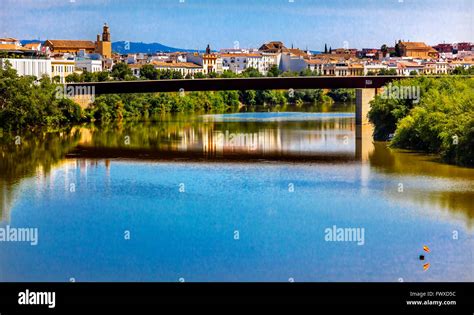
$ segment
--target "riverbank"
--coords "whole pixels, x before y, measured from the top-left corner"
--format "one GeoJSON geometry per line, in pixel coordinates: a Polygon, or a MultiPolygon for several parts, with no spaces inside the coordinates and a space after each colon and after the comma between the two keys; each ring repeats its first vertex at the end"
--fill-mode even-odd
{"type": "MultiPolygon", "coordinates": [[[[104,123],[128,121],[157,121],[159,116],[168,113],[224,113],[240,111],[252,111],[260,105],[267,111],[297,111],[304,104],[311,104],[316,111],[328,111],[336,102],[341,101],[350,108],[355,97],[354,90],[343,89],[333,90],[260,90],[171,93],[123,94],[107,95],[96,97],[92,105],[85,109],[67,98],[58,98],[56,92],[57,85],[46,77],[37,81],[32,77],[19,77],[16,72],[8,66],[0,70],[0,131],[5,132],[41,128],[45,127],[55,129],[86,123],[104,123]]],[[[369,119],[375,125],[374,140],[391,140],[390,146],[433,154],[438,154],[443,162],[472,167],[474,163],[474,78],[451,76],[435,79],[421,76],[394,82],[385,89],[392,93],[378,95],[372,103],[369,119]],[[407,95],[398,93],[407,90],[417,93],[407,95]]],[[[250,77],[256,76],[258,72],[249,70],[241,75],[250,77]]],[[[74,80],[85,81],[87,77],[79,77],[74,80]]],[[[165,78],[173,75],[165,72],[165,78]]],[[[306,72],[298,75],[311,75],[306,72]]],[[[113,70],[111,79],[121,79],[113,77],[113,70]]],[[[284,76],[289,74],[283,73],[278,75],[284,76]]]]}
{"type": "MultiPolygon", "coordinates": [[[[328,108],[335,102],[343,102],[349,104],[354,101],[355,95],[353,90],[342,89],[329,91],[317,89],[309,90],[259,90],[200,92],[125,94],[106,95],[96,97],[92,105],[84,109],[67,97],[59,97],[56,92],[59,85],[54,83],[47,76],[37,80],[33,77],[26,76],[20,77],[10,66],[0,69],[0,128],[4,131],[31,129],[43,127],[57,128],[91,122],[101,122],[153,120],[157,116],[167,113],[194,112],[223,113],[233,111],[239,108],[249,109],[258,106],[265,106],[269,110],[296,110],[304,104],[328,108]],[[287,108],[292,105],[295,109],[287,108]]],[[[243,76],[256,76],[252,71],[246,71],[243,76]]],[[[87,77],[79,77],[74,80],[84,81],[87,77]]],[[[113,70],[111,79],[121,79],[113,77],[113,70]]]]}
{"type": "Polygon", "coordinates": [[[474,78],[450,76],[440,78],[432,78],[424,77],[412,78],[393,83],[385,88],[385,92],[378,96],[372,101],[368,119],[374,124],[374,140],[389,140],[392,147],[418,151],[431,154],[437,154],[443,162],[470,167],[474,166],[474,78]],[[401,91],[416,91],[410,95],[401,91]]]}

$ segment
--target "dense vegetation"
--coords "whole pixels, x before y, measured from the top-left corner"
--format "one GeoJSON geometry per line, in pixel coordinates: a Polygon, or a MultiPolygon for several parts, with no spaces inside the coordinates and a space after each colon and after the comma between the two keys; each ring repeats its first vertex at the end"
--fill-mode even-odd
{"type": "MultiPolygon", "coordinates": [[[[108,95],[96,97],[94,103],[85,110],[68,98],[57,97],[56,92],[57,84],[47,76],[40,79],[27,76],[20,77],[8,64],[5,68],[0,68],[0,132],[47,126],[51,129],[90,121],[103,122],[129,120],[151,120],[164,113],[193,112],[221,112],[246,106],[250,107],[260,105],[282,108],[304,104],[330,104],[334,101],[346,102],[355,100],[354,90],[341,89],[329,91],[317,90],[263,90],[169,93],[127,94],[108,95]]],[[[385,97],[378,95],[372,103],[369,119],[375,126],[374,137],[377,141],[391,139],[391,146],[439,154],[444,161],[461,165],[474,165],[474,79],[460,76],[447,76],[436,79],[420,76],[392,83],[392,88],[416,87],[420,93],[419,98],[393,97],[385,97]]],[[[67,82],[82,82],[136,79],[127,65],[120,62],[109,72],[73,74],[67,77],[67,82]]],[[[144,66],[141,71],[142,79],[182,79],[180,72],[157,70],[150,66],[144,66]]],[[[251,68],[238,75],[227,70],[220,77],[258,77],[263,76],[256,70],[251,68]]],[[[274,66],[269,72],[268,76],[316,75],[309,70],[300,73],[282,72],[274,66]]],[[[457,68],[453,73],[463,75],[472,74],[472,69],[457,68]]],[[[217,77],[215,73],[208,77],[217,77]]]]}
{"type": "Polygon", "coordinates": [[[420,96],[419,101],[405,98],[389,98],[379,95],[372,102],[369,118],[375,125],[374,138],[378,140],[385,140],[393,137],[390,144],[394,147],[439,154],[443,161],[460,165],[474,166],[474,78],[447,76],[440,79],[429,78],[421,76],[393,83],[392,87],[400,89],[404,87],[413,88],[419,88],[420,96]]]}
{"type": "Polygon", "coordinates": [[[36,126],[58,126],[79,123],[84,119],[81,107],[68,98],[56,98],[56,85],[51,82],[50,78],[45,77],[36,82],[36,77],[28,76],[19,77],[14,69],[10,67],[5,67],[4,69],[0,67],[0,128],[4,130],[10,130],[36,126]]]}
{"type": "MultiPolygon", "coordinates": [[[[118,119],[150,119],[159,114],[170,112],[183,112],[190,111],[207,112],[216,111],[221,112],[244,105],[253,106],[257,105],[282,106],[289,104],[300,105],[304,103],[308,104],[325,103],[331,103],[335,100],[352,101],[354,97],[354,91],[344,90],[339,93],[337,89],[334,93],[333,98],[329,97],[323,90],[247,90],[243,91],[194,92],[180,93],[164,93],[99,96],[92,106],[86,110],[87,116],[96,121],[108,121],[118,119]]],[[[140,71],[140,80],[176,79],[191,78],[190,74],[184,77],[180,72],[168,70],[157,70],[151,65],[144,65],[140,71]]],[[[263,75],[254,68],[249,68],[239,74],[229,71],[225,71],[220,75],[213,73],[206,76],[201,73],[196,73],[195,78],[213,78],[262,77],[263,75]]],[[[118,63],[113,68],[110,74],[112,80],[136,80],[128,66],[124,63],[118,63]]],[[[300,73],[282,72],[274,65],[268,72],[267,76],[271,77],[284,76],[307,76],[316,74],[308,70],[300,73]]],[[[81,76],[69,76],[66,81],[73,82],[87,82],[89,78],[87,74],[81,76]]]]}
{"type": "MultiPolygon", "coordinates": [[[[8,66],[0,70],[0,128],[5,131],[46,126],[55,128],[57,127],[91,121],[103,122],[126,119],[130,120],[153,119],[157,114],[168,113],[197,111],[202,112],[222,112],[244,106],[264,105],[269,106],[284,106],[288,104],[300,105],[304,103],[333,103],[332,99],[322,90],[257,90],[235,91],[169,93],[127,94],[109,95],[96,97],[92,106],[84,110],[71,100],[67,98],[57,97],[56,89],[60,86],[48,77],[44,77],[38,80],[34,77],[19,77],[15,70],[8,66]]],[[[114,66],[111,72],[72,74],[66,78],[66,82],[88,82],[114,80],[127,80],[136,79],[127,65],[122,62],[114,66]]],[[[177,71],[159,70],[145,66],[142,72],[142,79],[183,79],[182,75],[177,71]]],[[[259,72],[251,68],[243,72],[239,77],[250,77],[261,76],[259,72]]],[[[282,75],[277,68],[272,68],[269,75],[282,75]]],[[[221,77],[238,77],[234,73],[226,71],[221,77]]],[[[345,95],[349,92],[345,91],[341,95],[345,95]]]]}
{"type": "MultiPolygon", "coordinates": [[[[306,103],[317,104],[331,104],[333,100],[345,102],[355,100],[354,90],[340,89],[326,92],[322,90],[264,90],[170,93],[124,94],[102,96],[96,97],[94,103],[85,110],[68,98],[56,97],[57,85],[49,78],[20,77],[10,66],[0,69],[0,132],[20,129],[42,127],[56,128],[91,121],[102,122],[128,120],[151,120],[164,113],[191,112],[221,112],[246,106],[261,105],[286,108],[288,104],[296,106],[306,103]]],[[[368,116],[375,126],[374,139],[385,140],[393,137],[391,145],[395,147],[418,150],[439,154],[445,162],[474,166],[474,79],[457,76],[446,76],[440,79],[419,76],[392,83],[392,87],[415,87],[419,89],[421,99],[376,97],[368,116]]],[[[127,65],[118,64],[109,72],[74,74],[66,79],[70,82],[79,82],[117,80],[126,80],[135,78],[127,65]]],[[[146,67],[141,73],[143,79],[182,79],[180,72],[157,70],[151,67],[146,67]]],[[[262,75],[251,67],[239,75],[226,71],[220,77],[256,77],[262,75]]],[[[310,71],[299,73],[281,72],[275,67],[269,71],[268,76],[316,75],[310,71]]],[[[455,73],[470,74],[471,70],[459,69],[455,73]]]]}

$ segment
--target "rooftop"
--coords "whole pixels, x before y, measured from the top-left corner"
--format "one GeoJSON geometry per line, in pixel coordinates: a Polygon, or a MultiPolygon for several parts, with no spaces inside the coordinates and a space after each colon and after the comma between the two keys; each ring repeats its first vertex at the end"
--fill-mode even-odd
{"type": "Polygon", "coordinates": [[[221,57],[261,57],[261,55],[257,53],[223,53],[222,52],[221,57]]]}
{"type": "Polygon", "coordinates": [[[10,42],[14,43],[19,41],[18,40],[14,38],[8,37],[3,37],[5,38],[0,38],[0,42],[10,42]]]}
{"type": "Polygon", "coordinates": [[[54,48],[66,48],[85,49],[95,49],[96,45],[93,41],[83,40],[47,40],[45,44],[47,46],[49,42],[54,48]]]}
{"type": "Polygon", "coordinates": [[[156,67],[171,68],[200,68],[202,67],[198,65],[193,63],[187,62],[161,62],[156,61],[154,62],[150,63],[156,67]]]}

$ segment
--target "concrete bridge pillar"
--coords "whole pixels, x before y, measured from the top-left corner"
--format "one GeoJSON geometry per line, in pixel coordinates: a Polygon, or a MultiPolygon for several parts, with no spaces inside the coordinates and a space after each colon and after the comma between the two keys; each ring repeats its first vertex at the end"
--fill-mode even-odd
{"type": "Polygon", "coordinates": [[[381,92],[381,89],[371,88],[365,88],[363,89],[356,89],[356,142],[355,155],[356,159],[364,162],[368,161],[369,156],[373,149],[373,139],[372,141],[373,126],[370,124],[367,116],[370,109],[370,101],[372,101],[377,94],[381,92]]]}
{"type": "Polygon", "coordinates": [[[369,123],[367,116],[370,109],[370,101],[374,99],[375,95],[379,92],[374,88],[365,88],[363,89],[356,89],[356,125],[363,125],[369,123]]]}
{"type": "Polygon", "coordinates": [[[372,138],[374,128],[372,124],[367,124],[363,125],[356,125],[355,128],[356,137],[355,142],[355,159],[363,162],[367,162],[371,153],[372,153],[374,149],[373,136],[372,138]]]}
{"type": "Polygon", "coordinates": [[[77,104],[83,109],[85,109],[91,105],[92,105],[93,101],[94,101],[92,95],[87,94],[83,94],[81,95],[76,95],[72,97],[72,100],[77,104]]]}

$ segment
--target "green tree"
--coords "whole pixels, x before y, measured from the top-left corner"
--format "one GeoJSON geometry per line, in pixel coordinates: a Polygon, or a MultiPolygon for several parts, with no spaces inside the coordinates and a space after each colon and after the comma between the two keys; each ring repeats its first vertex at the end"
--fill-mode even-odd
{"type": "Polygon", "coordinates": [[[119,62],[112,67],[111,76],[116,80],[124,80],[128,79],[133,76],[133,74],[131,70],[127,64],[123,62],[119,62]]]}
{"type": "Polygon", "coordinates": [[[254,106],[252,105],[257,105],[257,99],[256,101],[257,94],[255,90],[243,90],[245,91],[240,91],[240,99],[243,104],[249,105],[254,106]]]}
{"type": "Polygon", "coordinates": [[[83,120],[83,114],[81,108],[76,104],[70,100],[65,98],[56,89],[62,87],[55,84],[49,77],[45,76],[40,79],[38,84],[36,77],[30,76],[18,76],[16,72],[8,62],[4,67],[0,67],[0,125],[3,130],[8,130],[22,129],[45,126],[57,127],[69,123],[77,123],[83,120]]]}
{"type": "Polygon", "coordinates": [[[183,78],[182,74],[178,71],[167,69],[165,70],[158,70],[158,79],[183,79],[183,78]]]}
{"type": "Polygon", "coordinates": [[[382,53],[383,57],[385,57],[388,51],[388,48],[386,44],[383,44],[380,49],[382,53]]]}
{"type": "Polygon", "coordinates": [[[267,74],[268,77],[278,77],[281,73],[281,72],[278,66],[276,65],[272,65],[268,71],[267,74]]]}
{"type": "Polygon", "coordinates": [[[262,75],[257,69],[250,67],[248,68],[246,68],[242,73],[242,77],[261,77],[262,75]]]}
{"type": "Polygon", "coordinates": [[[102,82],[110,80],[109,79],[109,72],[107,71],[99,71],[101,72],[97,72],[97,78],[98,82],[102,82]]]}
{"type": "Polygon", "coordinates": [[[368,117],[375,127],[374,136],[376,140],[386,140],[390,134],[394,134],[391,146],[439,154],[444,161],[461,165],[474,166],[473,144],[474,140],[474,78],[456,77],[431,78],[421,76],[392,83],[391,90],[395,87],[399,92],[404,88],[419,88],[420,95],[418,99],[409,99],[398,97],[386,97],[386,95],[378,95],[371,103],[371,109],[368,117]]]}
{"type": "Polygon", "coordinates": [[[140,76],[144,79],[153,80],[157,80],[158,78],[158,72],[153,65],[149,64],[145,65],[143,65],[140,70],[140,76]]]}
{"type": "Polygon", "coordinates": [[[89,71],[84,71],[82,77],[84,82],[96,82],[98,81],[96,73],[88,72],[89,71]]]}
{"type": "Polygon", "coordinates": [[[194,74],[194,78],[199,79],[207,78],[206,77],[202,72],[198,72],[194,74]]]}
{"type": "Polygon", "coordinates": [[[296,72],[290,71],[286,71],[281,73],[281,77],[294,77],[298,76],[298,73],[296,72]]]}
{"type": "Polygon", "coordinates": [[[327,95],[331,97],[334,101],[341,102],[351,102],[355,101],[355,89],[347,89],[341,88],[339,89],[334,89],[328,92],[327,95]]]}
{"type": "Polygon", "coordinates": [[[474,75],[474,67],[470,67],[467,69],[461,66],[459,66],[454,69],[453,68],[452,74],[455,75],[474,75]]]}
{"type": "Polygon", "coordinates": [[[221,75],[221,78],[235,78],[239,76],[235,73],[229,70],[225,70],[221,75]]]}
{"type": "Polygon", "coordinates": [[[384,75],[397,75],[397,71],[394,69],[382,69],[376,74],[381,76],[384,75]]]}
{"type": "Polygon", "coordinates": [[[67,83],[76,82],[83,82],[83,80],[82,76],[77,73],[73,73],[66,76],[65,80],[67,83]]]}
{"type": "Polygon", "coordinates": [[[396,57],[400,57],[402,56],[401,45],[401,41],[400,41],[396,43],[395,46],[395,55],[396,57]]]}

